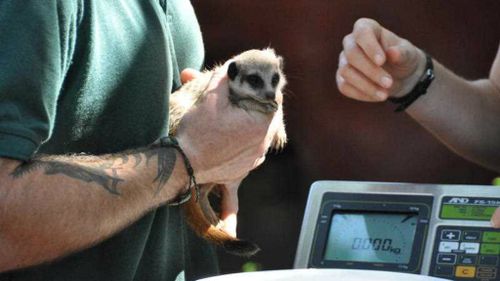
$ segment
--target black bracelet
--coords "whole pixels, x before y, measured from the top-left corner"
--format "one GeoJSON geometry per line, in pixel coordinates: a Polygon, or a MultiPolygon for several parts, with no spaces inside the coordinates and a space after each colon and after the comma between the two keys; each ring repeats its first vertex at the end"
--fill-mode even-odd
{"type": "Polygon", "coordinates": [[[161,137],[160,140],[160,147],[170,147],[176,149],[180,153],[183,158],[186,170],[188,174],[189,178],[188,188],[187,192],[181,194],[177,200],[168,204],[170,206],[177,206],[182,204],[190,200],[192,195],[192,188],[195,188],[196,201],[198,201],[200,196],[200,191],[199,186],[196,181],[196,179],[194,175],[194,171],[188,158],[180,146],[177,140],[173,137],[161,137]]]}
{"type": "Polygon", "coordinates": [[[395,112],[399,112],[403,111],[407,108],[416,100],[421,96],[427,93],[427,90],[431,83],[435,78],[432,59],[428,54],[424,52],[426,57],[426,66],[423,74],[413,89],[407,94],[401,97],[392,97],[387,100],[391,101],[391,102],[399,105],[395,110],[395,112]]]}

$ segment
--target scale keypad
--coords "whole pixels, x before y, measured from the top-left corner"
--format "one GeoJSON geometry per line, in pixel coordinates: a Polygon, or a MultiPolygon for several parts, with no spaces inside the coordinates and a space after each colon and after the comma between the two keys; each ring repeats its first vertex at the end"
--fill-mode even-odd
{"type": "Polygon", "coordinates": [[[500,230],[496,230],[491,228],[477,227],[443,226],[437,228],[436,238],[433,251],[433,256],[431,265],[429,275],[454,280],[468,280],[473,281],[477,280],[486,281],[500,281],[500,230]]]}

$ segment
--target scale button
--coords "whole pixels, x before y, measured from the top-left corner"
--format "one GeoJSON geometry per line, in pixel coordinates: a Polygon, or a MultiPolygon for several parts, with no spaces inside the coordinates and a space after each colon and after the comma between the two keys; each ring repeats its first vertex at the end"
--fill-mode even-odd
{"type": "Polygon", "coordinates": [[[499,258],[498,256],[480,256],[479,263],[479,264],[484,265],[491,265],[496,266],[498,264],[499,258]]]}
{"type": "Polygon", "coordinates": [[[459,243],[457,242],[440,242],[439,247],[439,252],[444,253],[451,253],[453,249],[454,250],[458,250],[459,246],[459,243]]]}
{"type": "Polygon", "coordinates": [[[437,265],[435,271],[435,275],[437,276],[441,276],[445,277],[449,276],[453,276],[454,271],[454,267],[449,265],[437,265]]]}
{"type": "Polygon", "coordinates": [[[468,278],[472,278],[475,276],[476,268],[477,267],[471,266],[457,266],[455,272],[455,276],[457,277],[468,278]]]}
{"type": "Polygon", "coordinates": [[[500,255],[500,244],[493,244],[483,243],[480,250],[481,254],[492,255],[500,255]]]}
{"type": "Polygon", "coordinates": [[[481,232],[477,231],[464,231],[463,238],[464,241],[478,241],[480,240],[481,232]]]}
{"type": "Polygon", "coordinates": [[[475,254],[479,253],[480,245],[479,243],[463,242],[461,243],[460,244],[460,250],[464,250],[466,254],[475,254]]]}
{"type": "Polygon", "coordinates": [[[486,231],[485,231],[483,235],[483,239],[482,240],[483,242],[494,243],[500,243],[500,232],[486,231]]]}
{"type": "Polygon", "coordinates": [[[473,255],[460,255],[458,263],[461,264],[472,265],[476,264],[477,256],[473,255]]]}
{"type": "Polygon", "coordinates": [[[459,241],[461,232],[460,230],[442,230],[441,235],[441,240],[450,241],[459,241]]]}
{"type": "Polygon", "coordinates": [[[455,264],[457,259],[457,258],[456,254],[438,254],[437,259],[437,263],[440,264],[455,264]]]}
{"type": "Polygon", "coordinates": [[[495,279],[497,275],[497,269],[493,267],[479,267],[477,271],[477,273],[476,277],[478,278],[491,279],[495,279]]]}
{"type": "Polygon", "coordinates": [[[490,273],[498,271],[497,270],[497,269],[493,267],[479,267],[478,270],[478,272],[490,273]]]}

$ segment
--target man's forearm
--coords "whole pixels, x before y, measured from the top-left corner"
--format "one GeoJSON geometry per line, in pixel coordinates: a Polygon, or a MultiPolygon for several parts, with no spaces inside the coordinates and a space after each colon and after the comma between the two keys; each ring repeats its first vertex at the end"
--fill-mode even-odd
{"type": "Polygon", "coordinates": [[[500,172],[500,128],[499,124],[500,116],[500,93],[489,78],[472,82],[464,80],[451,72],[435,61],[436,78],[428,89],[428,93],[417,100],[407,111],[411,116],[453,150],[464,157],[475,162],[500,172]]]}
{"type": "Polygon", "coordinates": [[[148,211],[174,198],[185,189],[188,177],[181,161],[176,161],[176,153],[174,149],[154,148],[127,152],[123,154],[99,156],[59,156],[42,157],[27,163],[0,158],[0,250],[0,271],[33,265],[56,258],[77,250],[85,248],[110,236],[139,218],[148,211]]]}

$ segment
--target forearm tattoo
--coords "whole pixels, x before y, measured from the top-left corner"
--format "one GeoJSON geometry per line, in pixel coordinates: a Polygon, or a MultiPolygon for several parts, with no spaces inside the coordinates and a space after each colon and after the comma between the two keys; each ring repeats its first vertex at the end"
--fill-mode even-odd
{"type": "MultiPolygon", "coordinates": [[[[170,148],[162,148],[158,147],[153,149],[145,151],[144,154],[146,158],[146,165],[148,165],[149,161],[153,156],[157,156],[157,174],[153,182],[158,183],[156,193],[157,194],[161,191],[163,187],[167,182],[173,172],[176,160],[176,154],[174,149],[170,148]]],[[[139,158],[135,157],[135,166],[139,165],[143,158],[139,158]]]]}
{"type": "Polygon", "coordinates": [[[112,194],[119,195],[120,193],[117,187],[118,183],[123,181],[123,179],[114,176],[110,176],[103,170],[96,168],[85,167],[77,164],[54,161],[35,160],[35,161],[25,163],[17,167],[12,174],[13,177],[18,178],[36,169],[43,168],[46,175],[53,175],[60,174],[89,183],[94,182],[112,194]]]}
{"type": "Polygon", "coordinates": [[[43,169],[45,175],[58,175],[58,174],[89,183],[94,182],[112,195],[121,195],[118,185],[126,180],[118,176],[118,170],[122,169],[129,161],[129,157],[133,157],[135,163],[132,168],[136,168],[143,162],[144,157],[146,161],[146,166],[149,166],[150,159],[157,155],[157,174],[152,183],[157,183],[156,193],[159,193],[170,177],[174,169],[176,158],[175,149],[165,148],[151,147],[153,148],[136,150],[121,154],[117,154],[101,158],[96,156],[90,156],[86,157],[81,155],[75,156],[66,156],[63,162],[60,156],[52,157],[40,157],[24,163],[18,166],[11,174],[12,177],[19,178],[38,169],[43,169]],[[79,159],[83,162],[98,164],[91,167],[77,163],[79,159]]]}

